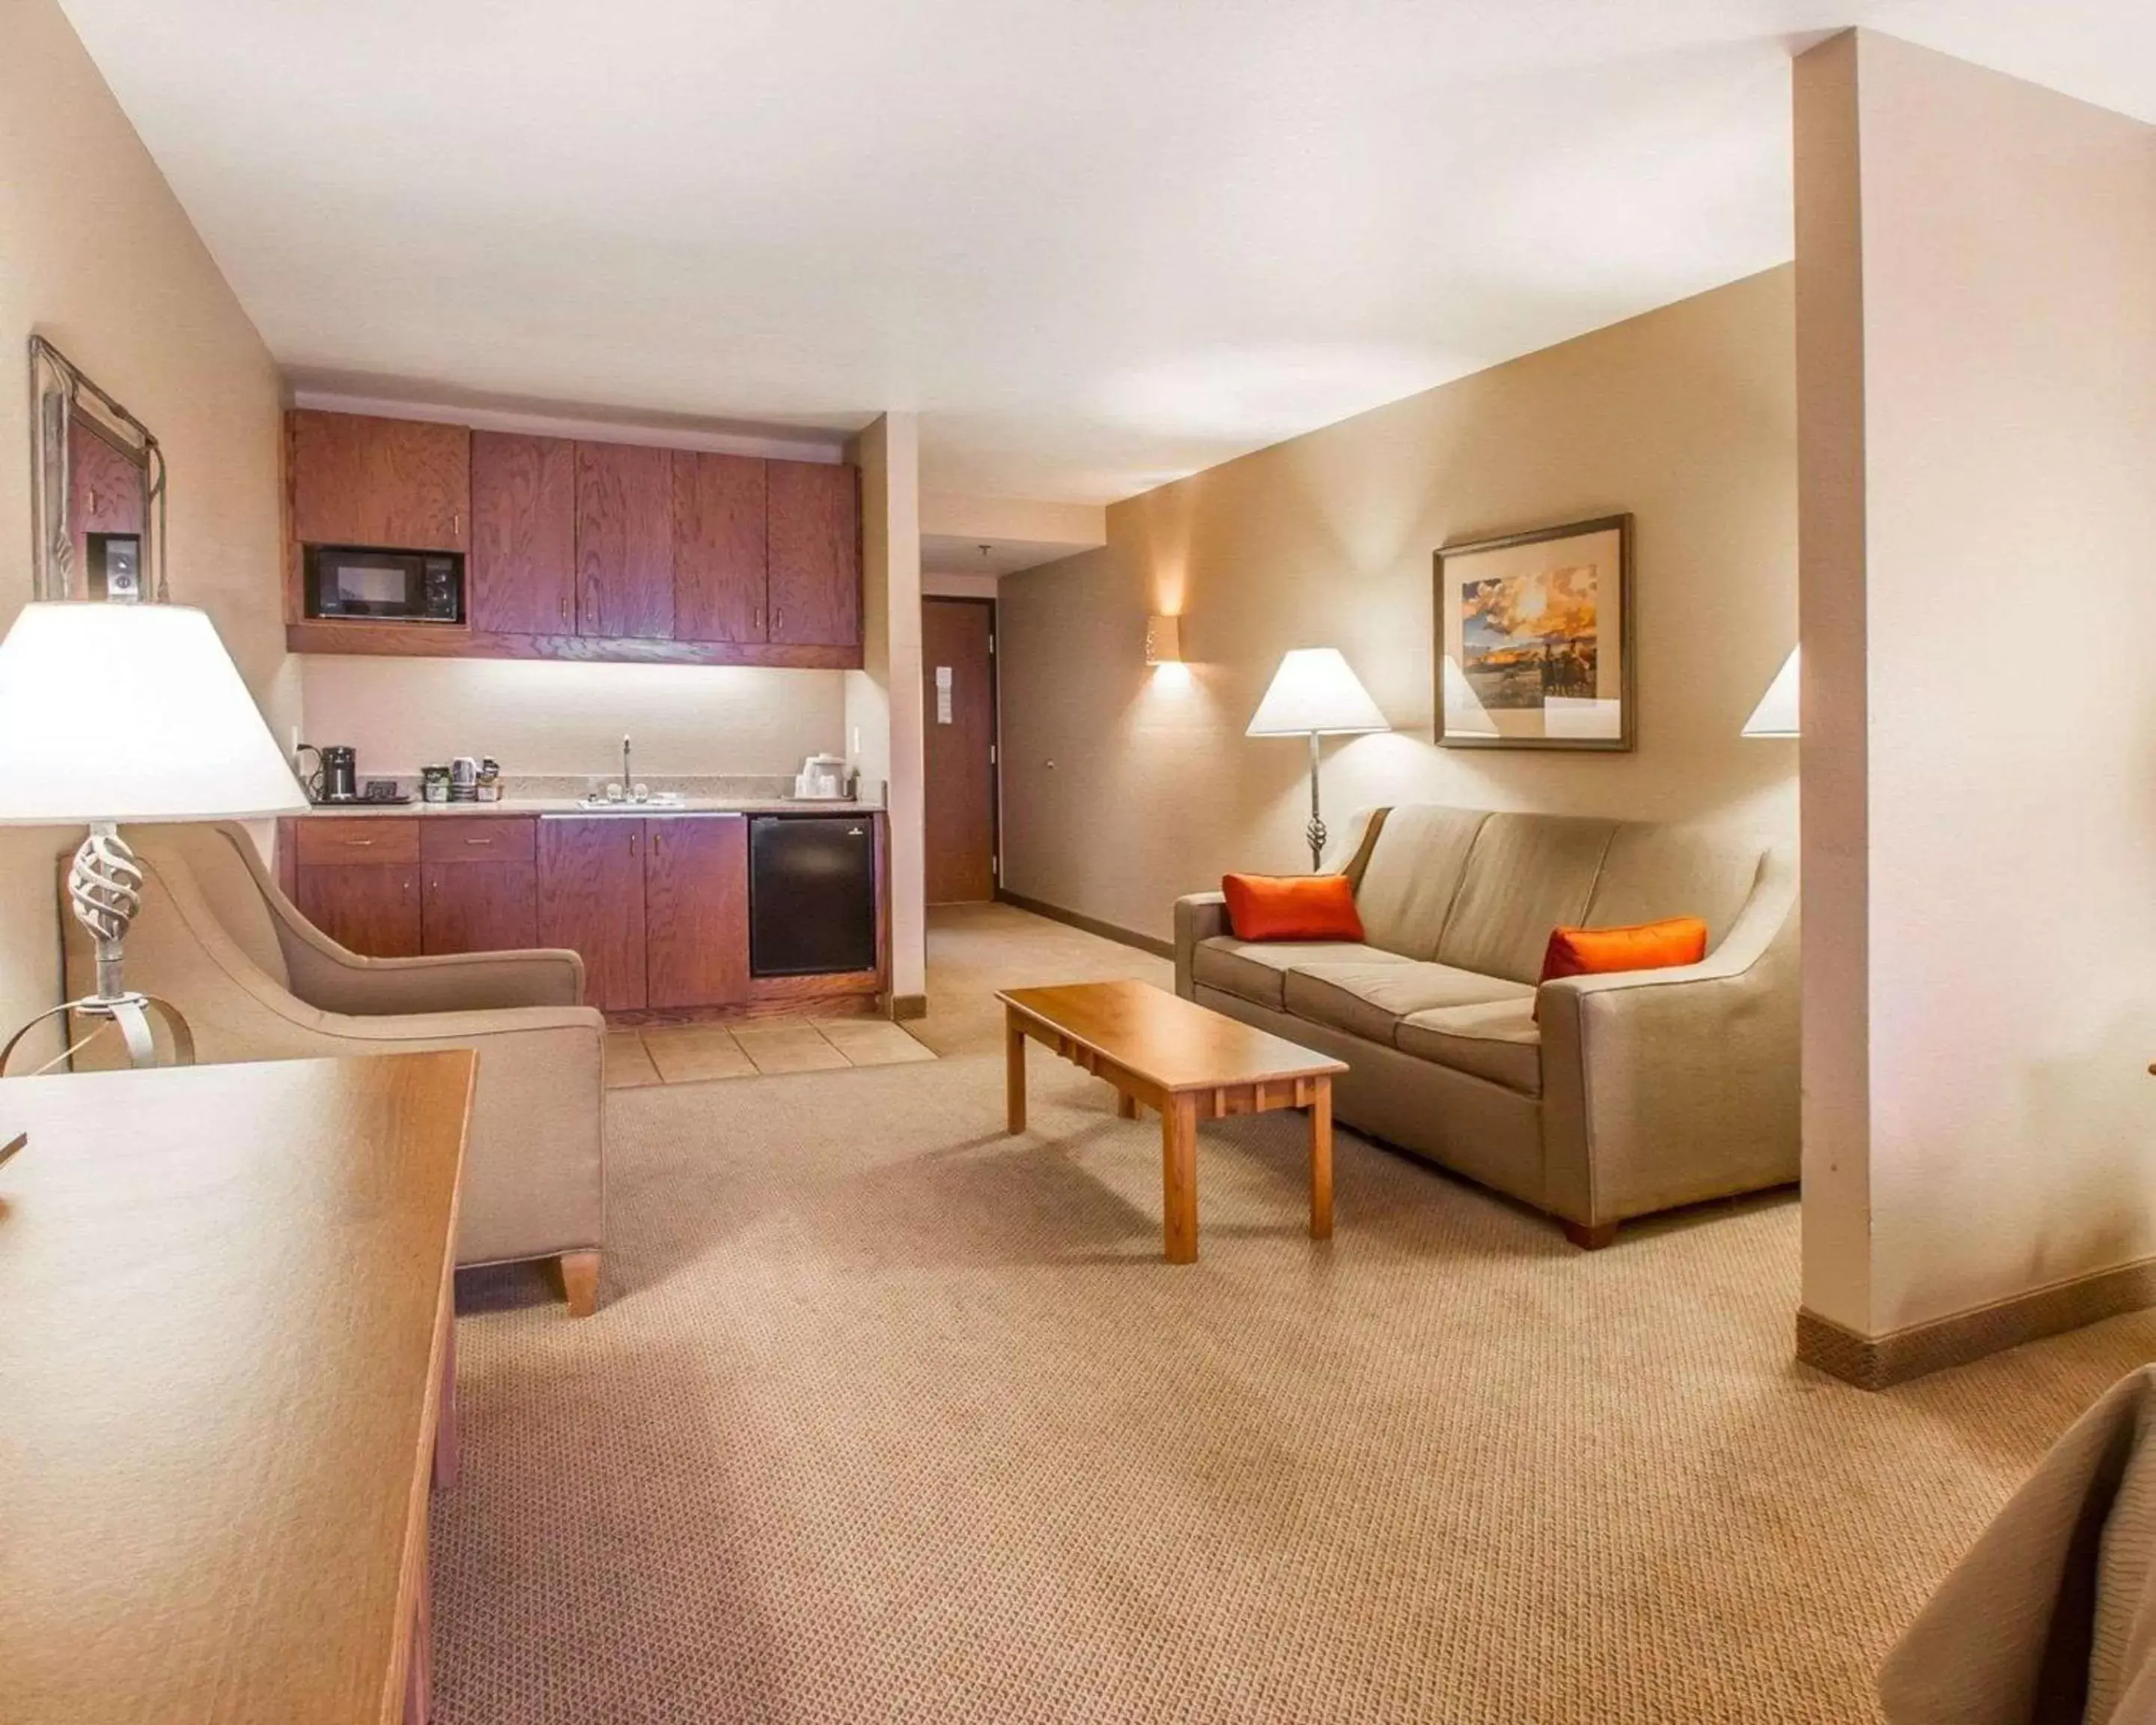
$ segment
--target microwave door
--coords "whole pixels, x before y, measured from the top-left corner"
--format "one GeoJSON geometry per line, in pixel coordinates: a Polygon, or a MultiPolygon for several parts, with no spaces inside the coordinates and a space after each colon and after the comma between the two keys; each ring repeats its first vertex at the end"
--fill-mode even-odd
{"type": "Polygon", "coordinates": [[[409,569],[400,563],[343,559],[333,569],[336,608],[343,614],[371,617],[397,617],[412,614],[413,608],[409,569]]]}

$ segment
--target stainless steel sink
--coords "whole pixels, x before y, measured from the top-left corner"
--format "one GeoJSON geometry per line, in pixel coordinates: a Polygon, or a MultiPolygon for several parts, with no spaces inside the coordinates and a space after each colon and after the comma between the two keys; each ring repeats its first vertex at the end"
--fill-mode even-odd
{"type": "Polygon", "coordinates": [[[593,812],[632,814],[654,810],[679,810],[685,807],[686,798],[679,792],[651,793],[645,799],[610,798],[602,795],[585,797],[578,800],[578,809],[593,812]]]}

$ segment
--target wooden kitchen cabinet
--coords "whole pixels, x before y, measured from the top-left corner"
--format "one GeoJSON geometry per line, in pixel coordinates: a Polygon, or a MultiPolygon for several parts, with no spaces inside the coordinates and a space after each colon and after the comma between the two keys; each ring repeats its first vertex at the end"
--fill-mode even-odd
{"type": "Polygon", "coordinates": [[[457,862],[424,864],[422,884],[422,949],[429,954],[528,950],[540,946],[536,912],[536,869],[532,862],[457,862]]]}
{"type": "Polygon", "coordinates": [[[767,552],[766,461],[723,454],[675,451],[672,459],[675,537],[674,639],[760,644],[768,639],[766,613],[767,552]]]}
{"type": "Polygon", "coordinates": [[[632,1010],[646,1005],[646,932],[643,819],[601,816],[587,819],[555,818],[538,823],[536,877],[537,931],[541,946],[572,948],[583,956],[586,968],[586,1002],[605,1010],[632,1010]]]}
{"type": "Polygon", "coordinates": [[[587,637],[667,640],[673,636],[675,603],[673,451],[623,444],[578,443],[576,447],[576,537],[578,572],[578,632],[587,637]]]}
{"type": "MultiPolygon", "coordinates": [[[[419,865],[416,862],[309,863],[303,850],[296,872],[295,905],[305,916],[331,939],[351,952],[373,957],[418,957],[423,949],[419,865]]],[[[302,821],[300,829],[304,836],[309,824],[302,821]]]]}
{"type": "Polygon", "coordinates": [[[301,545],[322,544],[442,552],[467,551],[470,515],[470,432],[463,426],[302,409],[288,415],[288,467],[293,538],[301,545]]]}
{"type": "Polygon", "coordinates": [[[429,954],[528,949],[539,946],[536,911],[536,819],[513,816],[438,815],[418,822],[419,853],[422,861],[423,949],[429,954]]]}
{"type": "Polygon", "coordinates": [[[646,1004],[653,1009],[739,1004],[749,1000],[747,819],[741,815],[713,814],[647,819],[644,872],[646,1004]]]}
{"type": "Polygon", "coordinates": [[[545,659],[844,669],[864,664],[860,475],[853,466],[485,431],[431,422],[296,409],[287,416],[288,556],[286,647],[293,653],[490,659],[545,659]],[[466,553],[465,620],[456,626],[304,615],[304,548],[311,543],[466,553]]]}
{"type": "Polygon", "coordinates": [[[775,460],[766,462],[767,556],[768,641],[798,645],[858,645],[861,641],[859,470],[851,465],[775,460]]]}
{"type": "Polygon", "coordinates": [[[475,430],[470,438],[471,546],[468,570],[467,611],[473,629],[514,635],[574,635],[578,631],[577,446],[567,439],[475,430]]]}

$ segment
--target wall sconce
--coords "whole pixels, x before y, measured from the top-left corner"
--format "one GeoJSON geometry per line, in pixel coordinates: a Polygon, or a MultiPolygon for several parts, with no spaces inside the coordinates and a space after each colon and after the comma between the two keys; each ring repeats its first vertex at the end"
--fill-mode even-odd
{"type": "Polygon", "coordinates": [[[1148,617],[1145,639],[1145,662],[1147,666],[1182,664],[1183,660],[1178,616],[1172,615],[1153,615],[1148,617]]]}

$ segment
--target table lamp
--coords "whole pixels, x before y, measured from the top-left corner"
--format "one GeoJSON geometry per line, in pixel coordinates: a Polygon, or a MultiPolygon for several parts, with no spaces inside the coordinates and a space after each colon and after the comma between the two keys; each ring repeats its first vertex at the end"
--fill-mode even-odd
{"type": "Polygon", "coordinates": [[[67,602],[28,604],[0,643],[0,824],[90,826],[68,875],[72,911],[95,942],[95,993],[38,1015],[0,1047],[0,1073],[22,1039],[46,1019],[74,1012],[116,1024],[135,1066],[157,1063],[149,1012],[165,1017],[177,1059],[190,1060],[192,1043],[183,1019],[169,1004],[126,988],[122,972],[123,941],[141,902],[141,868],[117,832],[121,824],[260,818],[305,809],[306,799],[205,612],[171,604],[67,602]]]}
{"type": "Polygon", "coordinates": [[[1311,817],[1305,835],[1312,850],[1313,874],[1320,869],[1327,833],[1319,810],[1320,737],[1326,735],[1368,733],[1389,730],[1387,721],[1337,648],[1293,649],[1285,655],[1245,732],[1248,737],[1308,735],[1311,817]]]}

